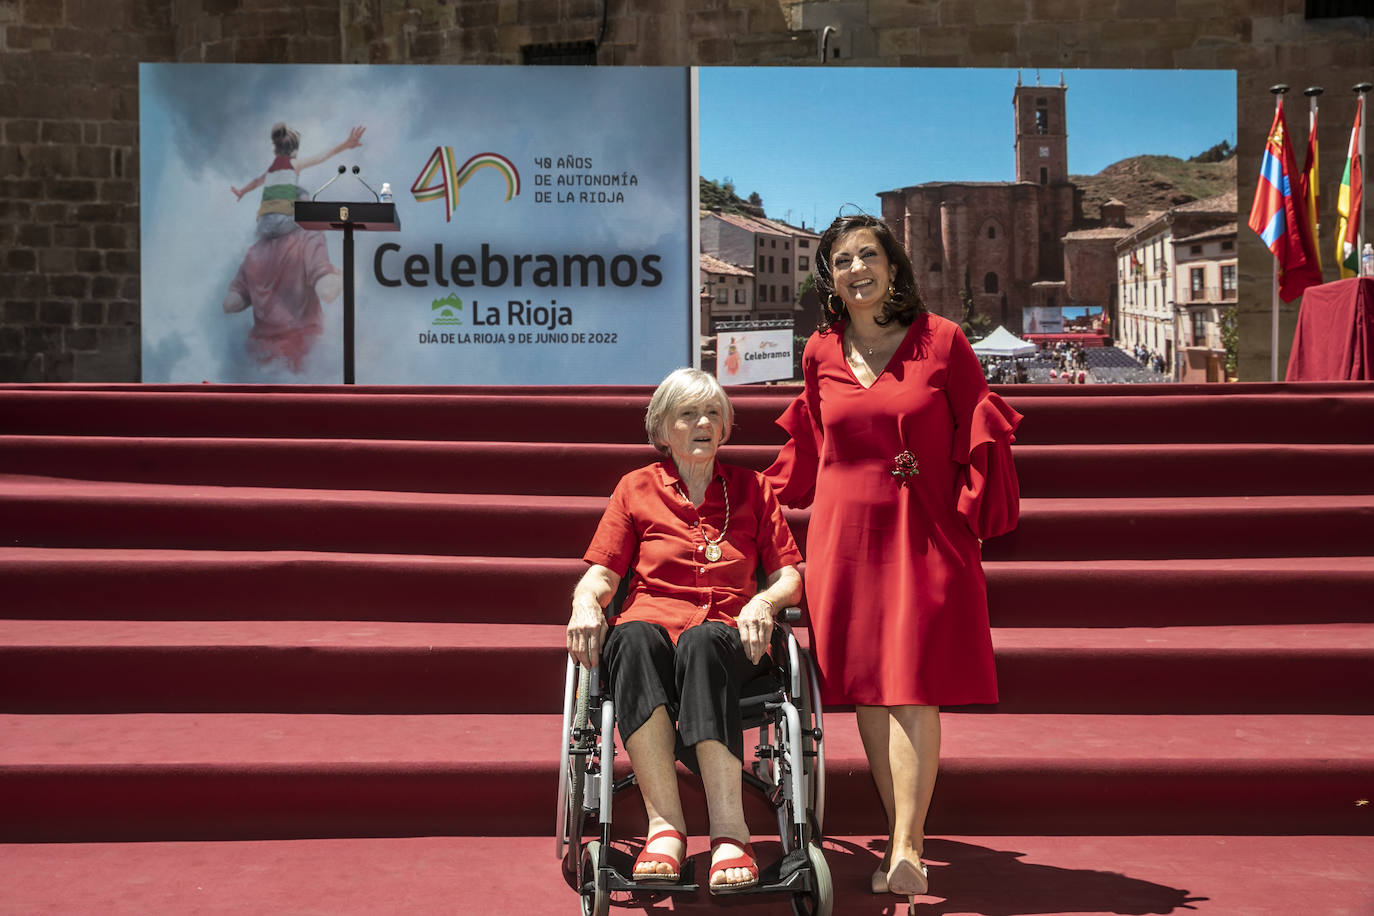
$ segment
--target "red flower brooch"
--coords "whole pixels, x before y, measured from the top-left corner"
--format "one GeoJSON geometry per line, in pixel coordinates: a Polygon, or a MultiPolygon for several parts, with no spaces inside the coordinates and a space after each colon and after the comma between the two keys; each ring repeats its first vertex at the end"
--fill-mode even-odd
{"type": "Polygon", "coordinates": [[[890,472],[903,488],[909,485],[910,479],[918,475],[919,471],[917,459],[910,450],[904,450],[894,458],[893,467],[890,472]]]}

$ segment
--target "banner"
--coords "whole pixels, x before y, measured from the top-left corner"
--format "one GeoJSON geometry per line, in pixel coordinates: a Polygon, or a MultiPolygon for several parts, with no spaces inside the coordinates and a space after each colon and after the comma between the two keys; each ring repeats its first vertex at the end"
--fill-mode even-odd
{"type": "Polygon", "coordinates": [[[792,355],[793,335],[790,327],[776,330],[722,332],[716,336],[717,378],[724,385],[743,384],[793,378],[793,359],[792,355]]]}
{"type": "Polygon", "coordinates": [[[359,384],[655,384],[674,367],[691,363],[690,319],[695,293],[687,69],[142,64],[140,68],[143,381],[288,382],[338,383],[342,378],[343,232],[300,230],[290,216],[295,199],[371,202],[384,181],[394,195],[402,231],[354,233],[356,379],[359,384]]]}
{"type": "Polygon", "coordinates": [[[1041,334],[1045,333],[1054,334],[1062,333],[1064,329],[1063,315],[1061,307],[1027,306],[1022,309],[1022,333],[1041,334]]]}

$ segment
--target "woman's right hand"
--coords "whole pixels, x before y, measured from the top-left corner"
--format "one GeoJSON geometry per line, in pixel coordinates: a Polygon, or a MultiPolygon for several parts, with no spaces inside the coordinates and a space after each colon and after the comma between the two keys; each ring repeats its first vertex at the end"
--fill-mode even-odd
{"type": "Polygon", "coordinates": [[[572,612],[567,629],[567,647],[570,655],[577,663],[590,669],[597,666],[608,628],[603,609],[594,597],[579,590],[573,597],[572,612]]]}

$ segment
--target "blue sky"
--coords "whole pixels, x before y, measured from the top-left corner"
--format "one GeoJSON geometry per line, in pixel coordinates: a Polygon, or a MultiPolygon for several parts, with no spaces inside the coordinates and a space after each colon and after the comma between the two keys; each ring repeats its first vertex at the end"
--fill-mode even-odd
{"type": "MultiPolygon", "coordinates": [[[[699,73],[699,139],[701,176],[719,181],[730,178],[741,198],[758,191],[769,217],[825,227],[846,203],[877,215],[880,209],[876,192],[932,181],[1008,181],[1014,178],[1012,101],[1018,70],[906,68],[700,68],[699,73]]],[[[1093,174],[1121,159],[1142,154],[1164,154],[1188,158],[1223,140],[1237,143],[1235,71],[1123,70],[1066,70],[1070,173],[1093,174]]],[[[1058,86],[1060,70],[1041,70],[1041,83],[1058,86]]],[[[1019,71],[1024,84],[1035,84],[1036,70],[1019,71]]]]}

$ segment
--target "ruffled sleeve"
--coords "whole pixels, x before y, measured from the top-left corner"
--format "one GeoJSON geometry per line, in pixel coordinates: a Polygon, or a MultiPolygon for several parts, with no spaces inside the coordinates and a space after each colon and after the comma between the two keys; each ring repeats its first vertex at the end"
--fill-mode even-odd
{"type": "Polygon", "coordinates": [[[1019,485],[1011,450],[1022,416],[996,394],[989,391],[977,358],[963,333],[956,329],[951,346],[948,393],[955,422],[951,459],[965,468],[957,496],[957,509],[977,538],[986,539],[1008,532],[1016,526],[1019,516],[1019,485]]]}
{"type": "Polygon", "coordinates": [[[804,389],[791,403],[776,422],[789,436],[774,462],[764,473],[779,502],[793,508],[808,508],[813,501],[820,454],[820,427],[810,408],[808,394],[804,389]]]}

